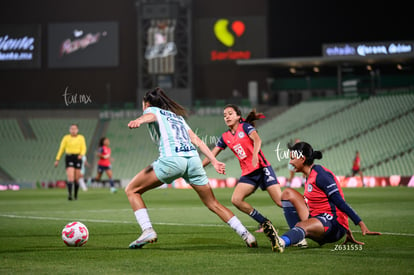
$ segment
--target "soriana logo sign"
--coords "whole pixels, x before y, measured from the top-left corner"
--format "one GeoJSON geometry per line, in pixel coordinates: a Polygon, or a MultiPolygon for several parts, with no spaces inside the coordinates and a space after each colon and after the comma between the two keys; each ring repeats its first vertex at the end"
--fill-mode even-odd
{"type": "Polygon", "coordinates": [[[218,41],[228,48],[226,51],[222,51],[214,50],[211,51],[211,61],[220,60],[228,60],[247,59],[251,58],[251,50],[233,50],[232,48],[236,43],[237,40],[245,33],[246,27],[245,23],[243,21],[237,20],[231,22],[227,19],[218,19],[214,25],[214,34],[218,41]]]}
{"type": "Polygon", "coordinates": [[[208,18],[201,18],[196,21],[196,27],[195,38],[197,62],[203,64],[207,64],[232,61],[241,59],[262,58],[267,57],[267,29],[266,18],[263,16],[251,16],[247,17],[208,18]]]}
{"type": "Polygon", "coordinates": [[[214,33],[217,39],[223,44],[228,47],[232,47],[234,45],[235,41],[235,36],[239,37],[243,35],[245,31],[245,24],[241,21],[237,20],[232,22],[231,24],[231,28],[229,28],[229,20],[225,19],[218,19],[214,25],[214,33]]]}

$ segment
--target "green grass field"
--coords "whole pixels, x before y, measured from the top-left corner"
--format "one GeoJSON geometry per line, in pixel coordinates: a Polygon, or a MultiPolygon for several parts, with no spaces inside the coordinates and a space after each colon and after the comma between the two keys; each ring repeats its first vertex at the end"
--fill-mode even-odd
{"type": "MultiPolygon", "coordinates": [[[[254,233],[258,226],[251,218],[235,209],[230,202],[232,189],[216,189],[215,194],[222,203],[230,208],[255,235],[259,244],[259,248],[247,248],[241,238],[217,217],[203,206],[193,190],[159,189],[150,191],[144,195],[152,222],[158,234],[158,242],[136,250],[128,249],[128,244],[139,236],[140,230],[124,193],[110,194],[108,189],[92,189],[80,193],[78,201],[67,201],[65,189],[5,191],[0,192],[0,274],[239,274],[414,274],[414,188],[390,187],[388,188],[344,189],[346,199],[362,218],[370,230],[383,232],[382,236],[362,236],[357,226],[351,225],[355,238],[366,243],[362,250],[338,249],[340,242],[320,247],[317,243],[308,240],[310,247],[306,249],[290,247],[282,254],[273,253],[269,242],[263,233],[254,233]],[[77,248],[66,247],[61,238],[61,231],[66,223],[79,220],[88,227],[90,234],[89,241],[85,246],[77,248]]],[[[247,200],[272,220],[281,234],[288,229],[282,211],[272,203],[266,192],[259,191],[247,200]]]]}

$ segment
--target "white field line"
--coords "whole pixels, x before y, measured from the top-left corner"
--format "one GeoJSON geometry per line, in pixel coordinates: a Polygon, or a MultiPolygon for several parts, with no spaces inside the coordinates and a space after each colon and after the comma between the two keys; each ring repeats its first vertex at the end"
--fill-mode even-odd
{"type": "MultiPolygon", "coordinates": [[[[4,214],[0,214],[0,217],[19,219],[43,220],[53,220],[60,221],[60,220],[64,221],[68,221],[77,220],[85,222],[107,223],[122,224],[138,224],[136,223],[138,222],[134,221],[110,220],[96,219],[68,218],[56,217],[52,217],[30,216],[24,215],[4,214]]],[[[180,226],[189,226],[210,227],[219,227],[226,226],[223,224],[194,224],[172,223],[165,223],[161,222],[155,223],[153,221],[153,224],[163,225],[180,226]]]]}
{"type": "MultiPolygon", "coordinates": [[[[122,224],[137,224],[136,221],[109,220],[95,219],[81,219],[77,218],[69,219],[71,218],[53,217],[30,216],[24,215],[4,214],[0,214],[0,217],[9,218],[20,219],[43,220],[47,220],[68,221],[77,220],[85,222],[107,223],[122,224]]],[[[223,227],[228,225],[223,223],[219,224],[196,224],[172,223],[154,222],[153,224],[161,225],[178,226],[187,226],[210,227],[223,227]]],[[[401,236],[410,237],[414,237],[414,233],[410,233],[388,232],[381,232],[382,235],[401,236]]],[[[360,231],[351,231],[354,233],[360,233],[360,231]]],[[[279,228],[287,229],[288,228],[280,227],[279,228]]]]}

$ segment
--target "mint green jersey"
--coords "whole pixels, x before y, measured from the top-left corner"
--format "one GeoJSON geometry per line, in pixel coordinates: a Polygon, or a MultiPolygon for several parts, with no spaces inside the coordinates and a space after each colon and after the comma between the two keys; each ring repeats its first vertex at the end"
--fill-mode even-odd
{"type": "Polygon", "coordinates": [[[188,132],[190,128],[182,116],[179,116],[172,112],[155,107],[148,107],[144,112],[144,114],[151,113],[155,115],[158,121],[147,124],[148,126],[152,140],[159,146],[160,157],[173,157],[177,156],[188,157],[199,156],[196,148],[191,142],[190,137],[188,132]]]}

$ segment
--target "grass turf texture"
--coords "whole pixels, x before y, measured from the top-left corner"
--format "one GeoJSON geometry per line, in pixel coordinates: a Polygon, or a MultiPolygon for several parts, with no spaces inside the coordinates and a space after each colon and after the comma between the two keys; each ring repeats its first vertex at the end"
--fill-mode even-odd
{"type": "MultiPolygon", "coordinates": [[[[310,247],[306,249],[290,247],[282,254],[273,253],[268,240],[263,233],[254,233],[258,226],[253,220],[233,207],[230,202],[232,189],[214,189],[217,198],[234,212],[257,238],[259,249],[247,248],[241,238],[217,217],[201,204],[196,193],[192,190],[157,189],[144,194],[152,222],[158,234],[158,242],[136,250],[128,249],[128,244],[139,236],[140,230],[124,193],[110,194],[109,189],[91,189],[86,192],[80,192],[78,201],[68,201],[65,189],[5,191],[0,193],[0,274],[297,274],[301,272],[307,274],[413,274],[414,238],[414,188],[390,187],[386,188],[344,189],[346,199],[360,215],[370,230],[383,232],[383,236],[362,236],[358,226],[350,225],[356,239],[366,243],[361,250],[353,250],[342,247],[338,251],[338,243],[321,246],[308,239],[310,247]],[[83,247],[66,247],[61,238],[61,230],[69,221],[81,221],[88,227],[90,235],[89,240],[83,247]]],[[[266,192],[258,191],[247,200],[271,220],[282,234],[288,229],[281,209],[273,204],[266,192]]]]}

